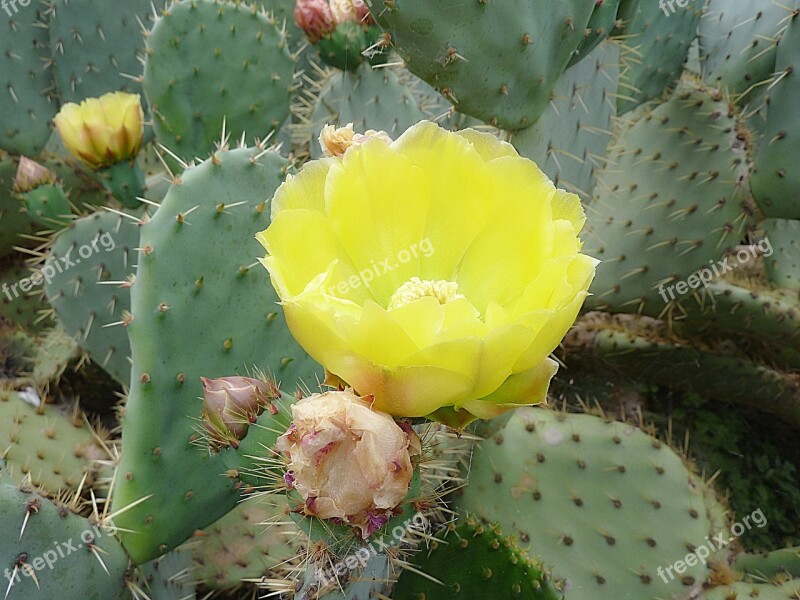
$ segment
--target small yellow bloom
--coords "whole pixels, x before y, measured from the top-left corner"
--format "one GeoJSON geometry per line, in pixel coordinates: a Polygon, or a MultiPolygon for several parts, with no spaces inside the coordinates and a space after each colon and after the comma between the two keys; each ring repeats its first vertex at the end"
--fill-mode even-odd
{"type": "Polygon", "coordinates": [[[54,122],[67,149],[90,168],[95,169],[112,166],[116,163],[136,157],[141,147],[143,132],[143,114],[139,95],[119,92],[105,94],[99,98],[89,98],[79,104],[69,103],[63,105],[54,122]]]}
{"type": "Polygon", "coordinates": [[[374,395],[376,409],[397,416],[425,416],[460,427],[476,418],[492,418],[513,407],[543,402],[557,363],[548,358],[576,318],[594,274],[597,260],[581,253],[580,231],[586,219],[577,196],[557,189],[533,162],[519,156],[513,147],[487,134],[469,130],[454,133],[422,121],[391,143],[379,136],[349,147],[342,156],[308,162],[297,176],[288,178],[273,197],[271,226],[257,236],[268,252],[263,261],[280,296],[290,330],[301,345],[337,379],[364,395],[374,395]]]}

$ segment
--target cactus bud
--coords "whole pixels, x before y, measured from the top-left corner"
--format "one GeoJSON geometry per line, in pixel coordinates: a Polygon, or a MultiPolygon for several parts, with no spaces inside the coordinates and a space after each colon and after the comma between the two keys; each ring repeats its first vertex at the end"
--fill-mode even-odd
{"type": "Polygon", "coordinates": [[[317,43],[320,39],[329,34],[334,30],[336,23],[330,5],[324,0],[297,0],[296,3],[294,13],[296,23],[305,33],[308,39],[312,44],[317,43]]]}
{"type": "Polygon", "coordinates": [[[143,136],[143,113],[139,95],[115,92],[106,94],[98,98],[89,98],[79,104],[69,103],[62,106],[54,121],[68,151],[88,166],[95,170],[134,158],[140,150],[143,136]]]}
{"type": "Polygon", "coordinates": [[[203,416],[204,424],[211,437],[215,447],[230,445],[235,447],[246,436],[249,425],[254,422],[264,410],[278,411],[271,401],[281,395],[274,382],[237,376],[230,376],[216,379],[202,378],[204,399],[203,416]]]}
{"type": "Polygon", "coordinates": [[[369,10],[363,0],[330,0],[330,6],[335,22],[338,24],[348,21],[353,21],[366,26],[374,25],[375,23],[370,14],[369,10]]]}
{"type": "Polygon", "coordinates": [[[410,427],[402,428],[388,414],[370,409],[371,397],[359,398],[350,389],[313,395],[299,401],[292,406],[293,425],[277,440],[276,448],[285,453],[287,460],[286,484],[303,497],[305,513],[319,518],[340,520],[360,529],[364,539],[387,521],[407,495],[413,472],[411,456],[421,453],[419,436],[410,427]]]}
{"type": "Polygon", "coordinates": [[[23,156],[20,160],[16,174],[14,184],[14,190],[20,193],[25,193],[43,185],[53,185],[56,181],[56,175],[50,170],[35,161],[23,156]]]}
{"type": "Polygon", "coordinates": [[[389,135],[383,131],[368,130],[363,134],[358,134],[354,132],[353,123],[349,123],[344,127],[336,128],[335,126],[327,125],[322,129],[319,140],[324,155],[328,157],[339,157],[343,156],[347,149],[353,146],[362,144],[371,138],[376,137],[382,139],[387,143],[391,143],[393,141],[389,135]]]}

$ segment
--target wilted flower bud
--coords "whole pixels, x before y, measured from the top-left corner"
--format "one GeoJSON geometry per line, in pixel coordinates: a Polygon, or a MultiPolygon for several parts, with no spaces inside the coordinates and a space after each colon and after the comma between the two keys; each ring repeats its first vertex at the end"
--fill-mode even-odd
{"type": "Polygon", "coordinates": [[[275,447],[288,455],[286,483],[304,498],[306,513],[324,519],[338,519],[360,529],[364,539],[384,524],[407,495],[413,472],[411,456],[421,451],[419,438],[410,427],[401,427],[388,414],[372,410],[369,397],[361,398],[348,390],[312,395],[292,405],[293,423],[287,432],[279,438],[275,447]]]}
{"type": "Polygon", "coordinates": [[[32,190],[42,185],[51,185],[55,183],[57,179],[55,173],[35,161],[23,156],[20,159],[14,183],[14,190],[20,193],[24,193],[32,190]]]}
{"type": "Polygon", "coordinates": [[[270,410],[274,414],[278,410],[271,401],[280,396],[280,392],[274,382],[238,376],[232,376],[215,379],[201,378],[204,396],[203,418],[206,428],[218,445],[235,445],[246,436],[249,425],[253,423],[264,410],[270,410]]]}
{"type": "Polygon", "coordinates": [[[344,127],[337,128],[332,125],[324,125],[319,139],[324,155],[330,157],[330,156],[341,157],[350,147],[361,144],[374,137],[382,138],[386,143],[391,143],[392,139],[386,132],[382,131],[368,130],[363,134],[354,133],[353,123],[349,123],[344,127]]]}
{"type": "Polygon", "coordinates": [[[353,21],[367,26],[375,24],[366,5],[363,0],[330,0],[330,6],[334,19],[337,24],[349,21],[353,21]]]}
{"type": "Polygon", "coordinates": [[[330,6],[325,0],[296,0],[296,4],[294,12],[296,25],[304,31],[309,41],[313,44],[332,32],[336,26],[336,22],[330,6]]]}
{"type": "Polygon", "coordinates": [[[75,156],[92,169],[98,169],[112,166],[120,162],[134,158],[141,148],[143,133],[143,114],[139,95],[119,92],[105,94],[99,98],[89,98],[79,104],[71,103],[64,104],[54,119],[55,124],[67,149],[75,156]]]}

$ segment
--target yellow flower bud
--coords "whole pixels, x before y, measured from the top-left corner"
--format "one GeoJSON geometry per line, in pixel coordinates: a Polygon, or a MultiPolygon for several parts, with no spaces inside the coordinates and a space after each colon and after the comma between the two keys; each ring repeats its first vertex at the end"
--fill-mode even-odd
{"type": "Polygon", "coordinates": [[[492,418],[516,406],[543,402],[557,366],[549,357],[573,323],[584,300],[598,261],[582,253],[579,233],[586,220],[578,196],[557,189],[537,165],[491,135],[471,130],[449,132],[430,122],[420,122],[391,143],[382,137],[370,138],[328,158],[310,162],[277,190],[272,202],[272,225],[257,236],[268,253],[263,261],[280,296],[290,330],[304,349],[331,373],[330,380],[343,382],[362,395],[374,395],[374,407],[395,416],[428,417],[459,428],[475,418],[492,418]]]}
{"type": "Polygon", "coordinates": [[[98,169],[112,166],[117,163],[134,158],[141,148],[143,133],[143,114],[139,95],[117,92],[105,94],[99,98],[89,98],[79,104],[69,103],[63,105],[54,122],[67,149],[76,157],[92,169],[98,169]]]}

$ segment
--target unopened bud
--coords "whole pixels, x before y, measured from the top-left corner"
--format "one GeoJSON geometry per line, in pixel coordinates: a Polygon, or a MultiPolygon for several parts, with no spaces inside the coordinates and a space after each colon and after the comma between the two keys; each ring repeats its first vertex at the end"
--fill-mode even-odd
{"type": "Polygon", "coordinates": [[[43,185],[53,185],[56,181],[56,175],[50,170],[35,161],[23,156],[20,159],[14,183],[14,190],[20,193],[25,193],[43,185]]]}
{"type": "Polygon", "coordinates": [[[366,26],[374,25],[375,23],[370,13],[368,8],[363,0],[330,0],[330,7],[336,23],[339,24],[348,21],[353,21],[366,26]]]}
{"type": "Polygon", "coordinates": [[[215,379],[202,377],[204,399],[203,418],[207,430],[218,445],[234,445],[246,436],[249,425],[255,422],[259,415],[266,410],[275,413],[277,408],[271,402],[281,394],[274,382],[238,376],[232,376],[215,379]]]}
{"type": "Polygon", "coordinates": [[[304,31],[309,41],[313,44],[332,32],[336,26],[336,22],[330,6],[326,0],[296,0],[294,13],[296,25],[304,31]]]}
{"type": "Polygon", "coordinates": [[[363,134],[355,133],[352,123],[349,123],[344,127],[337,128],[332,125],[327,125],[323,128],[319,139],[324,155],[330,157],[341,157],[352,146],[363,144],[368,140],[374,138],[379,138],[390,144],[393,140],[386,132],[382,131],[368,130],[363,134]]]}

